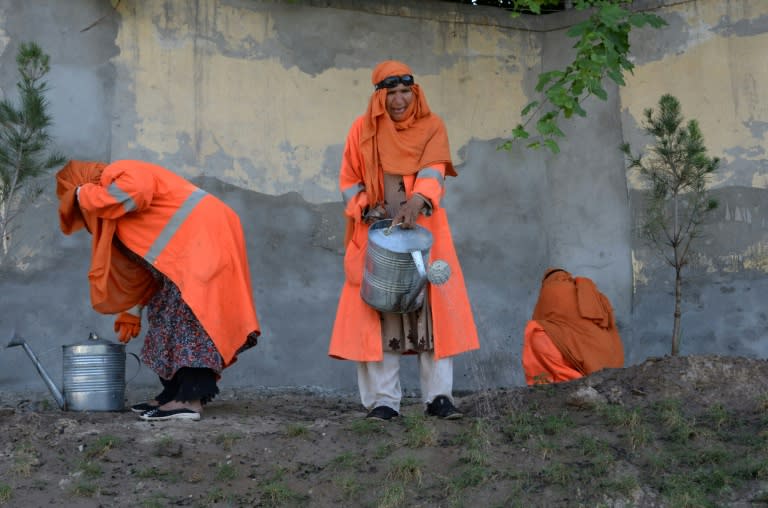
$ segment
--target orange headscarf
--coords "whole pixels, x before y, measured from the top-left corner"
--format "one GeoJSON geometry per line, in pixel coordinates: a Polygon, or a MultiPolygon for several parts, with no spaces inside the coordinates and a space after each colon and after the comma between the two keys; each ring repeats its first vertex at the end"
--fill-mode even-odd
{"type": "Polygon", "coordinates": [[[545,271],[539,296],[532,317],[544,329],[551,340],[575,368],[585,375],[606,367],[622,367],[624,361],[622,344],[616,325],[612,307],[607,298],[598,289],[592,280],[584,277],[573,277],[568,271],[558,268],[550,268],[545,271]]]}
{"type": "Polygon", "coordinates": [[[92,257],[89,273],[91,302],[94,309],[105,314],[116,313],[126,310],[139,303],[145,304],[156,288],[156,284],[150,272],[127,257],[113,243],[116,231],[116,220],[102,219],[81,209],[77,202],[75,194],[77,187],[87,183],[99,185],[101,175],[107,164],[96,161],[70,161],[56,174],[57,186],[56,192],[60,201],[59,210],[60,227],[63,233],[69,235],[85,227],[92,235],[92,257]]]}
{"type": "Polygon", "coordinates": [[[70,161],[56,174],[57,186],[56,192],[60,202],[59,210],[60,228],[64,234],[69,235],[85,227],[92,231],[92,226],[95,226],[94,218],[87,219],[90,223],[86,225],[86,219],[76,202],[75,192],[78,186],[88,183],[99,184],[100,177],[107,164],[96,161],[70,161]]]}
{"type": "MultiPolygon", "coordinates": [[[[446,176],[457,176],[451,161],[447,134],[443,122],[431,112],[423,92],[417,83],[411,86],[414,98],[407,111],[405,119],[399,122],[393,121],[387,112],[386,106],[387,88],[375,90],[371,97],[364,118],[360,142],[364,163],[364,184],[369,197],[369,203],[375,204],[383,201],[383,178],[380,170],[391,174],[410,175],[431,164],[442,163],[446,165],[446,176]]],[[[377,65],[373,71],[371,80],[374,85],[388,77],[413,74],[409,66],[399,61],[389,60],[377,65]]]]}

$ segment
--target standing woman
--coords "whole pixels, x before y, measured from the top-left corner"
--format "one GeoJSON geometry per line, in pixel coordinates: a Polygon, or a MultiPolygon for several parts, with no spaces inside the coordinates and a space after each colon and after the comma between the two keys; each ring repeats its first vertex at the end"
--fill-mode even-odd
{"type": "Polygon", "coordinates": [[[204,405],[218,394],[217,382],[223,369],[235,362],[239,353],[255,345],[260,331],[253,298],[242,226],[236,213],[221,201],[165,168],[143,161],[123,160],[107,164],[100,162],[70,161],[56,176],[61,231],[68,235],[85,227],[92,235],[92,256],[89,274],[91,304],[96,311],[106,314],[119,314],[114,325],[120,341],[126,343],[141,332],[141,310],[146,307],[148,328],[141,353],[142,361],[158,374],[164,389],[152,400],[131,407],[143,420],[200,419],[204,405]]]}
{"type": "Polygon", "coordinates": [[[355,120],[349,132],[342,160],[339,179],[347,220],[344,266],[346,274],[329,348],[329,356],[358,362],[358,384],[363,405],[369,410],[368,417],[387,420],[399,415],[402,392],[399,377],[399,361],[403,354],[418,354],[422,397],[427,415],[451,419],[462,416],[453,401],[453,356],[479,348],[477,333],[461,270],[452,240],[446,213],[441,204],[446,176],[457,176],[451,161],[447,133],[442,119],[430,111],[423,91],[406,64],[396,61],[385,61],[376,66],[372,74],[373,91],[366,112],[355,120]],[[409,314],[379,312],[362,300],[360,293],[370,223],[387,217],[404,228],[411,228],[416,224],[427,228],[433,235],[431,258],[447,261],[452,275],[439,289],[430,284],[423,307],[409,314]]]}

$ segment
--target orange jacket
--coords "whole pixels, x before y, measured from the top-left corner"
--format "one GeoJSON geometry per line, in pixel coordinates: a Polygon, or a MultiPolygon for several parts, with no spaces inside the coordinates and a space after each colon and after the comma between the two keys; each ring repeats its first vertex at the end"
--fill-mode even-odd
{"type": "MultiPolygon", "coordinates": [[[[364,302],[359,294],[368,240],[368,225],[362,221],[362,212],[368,204],[368,195],[365,191],[362,156],[359,141],[364,117],[359,117],[353,125],[347,139],[340,172],[340,186],[345,203],[345,213],[351,224],[351,233],[344,257],[345,280],[339,302],[329,349],[330,357],[359,361],[380,361],[383,357],[381,330],[379,312],[364,302]]],[[[416,223],[431,231],[434,241],[429,255],[432,261],[442,259],[451,266],[451,278],[441,286],[428,285],[431,308],[436,358],[443,358],[479,348],[479,341],[462,273],[453,243],[445,210],[440,205],[443,189],[446,164],[433,164],[411,175],[403,175],[406,197],[416,192],[428,198],[433,206],[431,216],[420,215],[416,223]]]]}
{"type": "MultiPolygon", "coordinates": [[[[245,342],[250,333],[259,332],[241,223],[237,214],[221,201],[165,168],[142,161],[122,160],[104,167],[98,184],[86,183],[80,187],[79,204],[84,214],[91,214],[107,222],[114,222],[115,234],[124,245],[142,257],[176,284],[183,298],[212,339],[227,366],[233,361],[236,352],[245,342]]],[[[112,293],[120,289],[110,286],[112,293]]],[[[93,302],[96,309],[99,302],[93,302]]]]}
{"type": "MultiPolygon", "coordinates": [[[[548,269],[543,279],[538,300],[531,319],[537,323],[574,368],[583,374],[587,375],[604,368],[619,368],[623,366],[624,358],[622,342],[617,329],[612,307],[608,299],[597,288],[592,280],[584,277],[573,277],[567,271],[560,269],[548,269]]],[[[532,333],[538,328],[529,324],[525,333],[532,333]]]]}

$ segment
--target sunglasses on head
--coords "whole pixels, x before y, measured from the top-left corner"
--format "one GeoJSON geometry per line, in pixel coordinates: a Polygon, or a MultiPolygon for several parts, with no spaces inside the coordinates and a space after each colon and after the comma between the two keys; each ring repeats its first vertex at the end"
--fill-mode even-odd
{"type": "Polygon", "coordinates": [[[407,75],[397,76],[391,76],[384,79],[375,85],[375,91],[383,88],[393,88],[400,84],[407,86],[412,86],[414,83],[414,79],[412,75],[408,74],[407,75]]]}

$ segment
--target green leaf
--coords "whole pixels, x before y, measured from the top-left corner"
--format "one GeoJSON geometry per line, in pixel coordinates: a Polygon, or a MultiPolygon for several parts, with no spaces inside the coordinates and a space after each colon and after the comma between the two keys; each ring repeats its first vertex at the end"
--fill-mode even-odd
{"type": "Polygon", "coordinates": [[[517,125],[514,130],[513,128],[512,134],[514,139],[528,139],[530,135],[526,129],[521,125],[517,125]]]}
{"type": "Polygon", "coordinates": [[[611,3],[606,3],[601,6],[597,14],[597,16],[602,23],[609,27],[615,27],[628,16],[628,11],[617,4],[611,3]]]}
{"type": "Polygon", "coordinates": [[[521,112],[521,115],[524,116],[528,115],[528,114],[531,110],[539,105],[539,101],[533,101],[526,105],[521,112]]]}
{"type": "Polygon", "coordinates": [[[537,141],[535,141],[527,145],[527,148],[535,149],[539,149],[541,146],[541,142],[537,141]]]}
{"type": "Polygon", "coordinates": [[[604,101],[606,101],[608,97],[607,93],[604,88],[601,87],[603,86],[599,86],[592,89],[589,91],[599,98],[604,101]]]}
{"type": "Polygon", "coordinates": [[[649,24],[653,28],[657,29],[668,24],[664,19],[654,14],[644,13],[632,13],[628,18],[629,23],[633,26],[639,28],[649,24]]]}
{"type": "Polygon", "coordinates": [[[561,79],[565,72],[557,70],[541,73],[539,76],[538,82],[535,88],[537,92],[541,92],[544,88],[550,81],[557,80],[561,79]]]}
{"type": "Polygon", "coordinates": [[[573,26],[566,32],[569,37],[583,37],[587,32],[587,31],[591,29],[592,25],[589,21],[584,21],[573,26]]]}
{"type": "Polygon", "coordinates": [[[607,72],[608,77],[617,84],[621,86],[625,86],[625,81],[621,72],[616,69],[609,69],[607,72]]]}
{"type": "Polygon", "coordinates": [[[555,154],[559,153],[560,152],[559,145],[552,139],[547,139],[544,141],[544,145],[548,148],[555,154]]]}
{"type": "Polygon", "coordinates": [[[509,152],[512,148],[513,144],[511,140],[507,140],[497,147],[497,151],[504,150],[509,152]]]}

